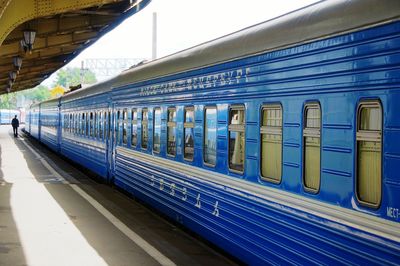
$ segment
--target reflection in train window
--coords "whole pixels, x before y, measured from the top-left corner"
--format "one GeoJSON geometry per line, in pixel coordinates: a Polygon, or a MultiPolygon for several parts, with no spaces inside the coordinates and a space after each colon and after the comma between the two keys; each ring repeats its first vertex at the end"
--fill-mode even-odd
{"type": "Polygon", "coordinates": [[[127,135],[128,119],[128,114],[127,109],[123,109],[122,120],[122,135],[123,133],[122,140],[123,144],[127,144],[127,135]]]}
{"type": "Polygon", "coordinates": [[[282,109],[281,105],[273,104],[275,105],[267,105],[263,106],[262,111],[262,125],[260,129],[261,137],[261,174],[263,178],[267,180],[278,184],[281,180],[282,166],[282,109]]]}
{"type": "Polygon", "coordinates": [[[83,135],[85,134],[85,113],[82,113],[81,119],[80,122],[80,134],[83,135]]]}
{"type": "Polygon", "coordinates": [[[160,151],[161,143],[161,109],[159,108],[155,108],[154,111],[154,118],[153,123],[154,121],[153,128],[153,151],[157,153],[161,152],[160,151]]]}
{"type": "Polygon", "coordinates": [[[90,136],[93,137],[94,137],[94,126],[95,128],[94,119],[94,115],[92,111],[90,114],[90,123],[89,121],[90,129],[90,136]]]}
{"type": "Polygon", "coordinates": [[[167,119],[168,117],[167,126],[167,154],[173,156],[177,155],[176,154],[176,108],[168,108],[168,114],[167,119]]]}
{"type": "Polygon", "coordinates": [[[97,138],[98,136],[98,112],[95,112],[94,115],[94,137],[97,138]]]}
{"type": "Polygon", "coordinates": [[[303,145],[303,156],[304,160],[303,173],[303,182],[305,189],[316,194],[319,190],[320,186],[320,171],[321,163],[320,159],[321,153],[320,134],[321,128],[321,114],[320,105],[317,103],[310,103],[305,106],[304,113],[303,145]]]}
{"type": "Polygon", "coordinates": [[[137,143],[137,109],[132,109],[132,117],[131,140],[131,145],[132,147],[136,147],[137,143]]]}
{"type": "Polygon", "coordinates": [[[184,111],[184,159],[191,161],[193,161],[194,153],[194,108],[192,107],[186,107],[184,111]]]}
{"type": "Polygon", "coordinates": [[[103,113],[101,110],[98,114],[99,125],[98,130],[98,136],[100,140],[102,140],[104,136],[103,137],[104,128],[103,130],[104,123],[103,119],[104,119],[103,113]]]}
{"type": "Polygon", "coordinates": [[[216,164],[216,157],[217,135],[217,111],[216,107],[206,107],[205,109],[204,128],[204,163],[207,165],[211,166],[215,166],[216,164]]]}
{"type": "Polygon", "coordinates": [[[141,146],[143,149],[147,149],[148,145],[148,109],[146,108],[145,107],[142,111],[142,115],[141,140],[141,146]]]}
{"type": "Polygon", "coordinates": [[[234,171],[243,172],[244,170],[245,141],[245,109],[242,105],[240,106],[234,106],[230,108],[229,115],[229,128],[228,126],[229,134],[229,168],[234,171]]]}
{"type": "Polygon", "coordinates": [[[73,131],[73,117],[72,113],[70,113],[69,118],[69,132],[72,133],[73,131]]]}
{"type": "Polygon", "coordinates": [[[115,142],[117,145],[120,144],[120,123],[121,113],[118,109],[116,116],[115,129],[115,133],[116,139],[115,137],[115,142]]]}
{"type": "Polygon", "coordinates": [[[382,171],[381,167],[382,147],[382,110],[380,102],[376,101],[365,101],[360,103],[357,114],[357,132],[356,136],[357,144],[357,161],[356,163],[357,171],[356,190],[358,199],[361,203],[371,207],[378,207],[381,201],[382,171]]]}

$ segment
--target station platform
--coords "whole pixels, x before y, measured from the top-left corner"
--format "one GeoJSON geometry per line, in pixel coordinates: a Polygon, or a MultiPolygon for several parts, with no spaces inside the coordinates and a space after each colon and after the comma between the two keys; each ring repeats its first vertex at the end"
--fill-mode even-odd
{"type": "Polygon", "coordinates": [[[183,231],[129,197],[107,185],[96,182],[74,166],[46,148],[36,141],[20,133],[19,138],[13,138],[11,126],[0,126],[0,265],[35,265],[39,266],[52,265],[173,265],[236,265],[234,262],[215,251],[210,247],[183,231]]]}

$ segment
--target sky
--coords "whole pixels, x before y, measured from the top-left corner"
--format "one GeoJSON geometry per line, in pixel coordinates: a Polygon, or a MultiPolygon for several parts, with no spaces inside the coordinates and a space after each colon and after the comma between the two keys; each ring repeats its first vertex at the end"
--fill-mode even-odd
{"type": "MultiPolygon", "coordinates": [[[[152,0],[149,5],[126,20],[115,29],[104,36],[64,67],[80,67],[82,60],[96,58],[137,58],[150,59],[152,54],[152,22],[153,12],[157,12],[157,58],[165,56],[222,36],[281,15],[319,1],[316,0],[202,0],[152,0]]],[[[54,78],[55,74],[43,83],[49,86],[54,78]]]]}

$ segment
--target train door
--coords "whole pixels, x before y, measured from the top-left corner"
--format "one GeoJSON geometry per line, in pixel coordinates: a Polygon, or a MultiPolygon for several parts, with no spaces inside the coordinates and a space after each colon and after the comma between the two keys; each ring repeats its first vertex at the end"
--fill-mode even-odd
{"type": "Polygon", "coordinates": [[[108,183],[112,183],[113,178],[114,152],[114,144],[113,146],[114,141],[113,132],[114,125],[113,120],[114,114],[114,110],[113,106],[109,105],[110,106],[106,112],[105,114],[106,128],[105,136],[106,138],[106,154],[108,178],[108,183]]]}
{"type": "Polygon", "coordinates": [[[113,177],[115,172],[116,153],[116,149],[118,145],[118,143],[120,139],[120,128],[121,110],[116,109],[114,105],[113,112],[113,122],[112,141],[112,171],[113,177]]]}
{"type": "Polygon", "coordinates": [[[42,114],[41,109],[42,109],[41,106],[43,104],[39,104],[38,109],[38,126],[37,124],[38,128],[38,139],[40,142],[41,138],[41,112],[42,114]]]}
{"type": "Polygon", "coordinates": [[[57,151],[60,152],[61,150],[61,143],[62,135],[63,123],[66,123],[65,119],[63,122],[62,118],[63,118],[61,114],[61,98],[59,98],[59,102],[57,106],[57,126],[56,125],[57,129],[57,151]]]}

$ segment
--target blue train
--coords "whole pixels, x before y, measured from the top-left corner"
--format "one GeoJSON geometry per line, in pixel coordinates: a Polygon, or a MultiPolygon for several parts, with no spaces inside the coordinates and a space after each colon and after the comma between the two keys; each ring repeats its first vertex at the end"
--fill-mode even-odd
{"type": "Polygon", "coordinates": [[[246,263],[256,265],[270,264],[385,265],[400,265],[400,76],[400,0],[339,0],[322,2],[149,63],[134,67],[107,81],[70,93],[58,99],[32,105],[28,115],[26,129],[31,135],[61,154],[96,173],[106,181],[124,189],[246,263]]]}

